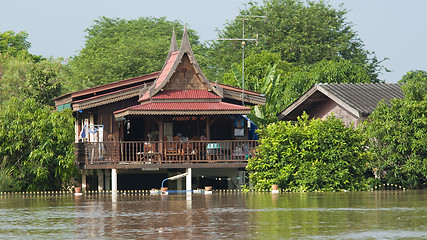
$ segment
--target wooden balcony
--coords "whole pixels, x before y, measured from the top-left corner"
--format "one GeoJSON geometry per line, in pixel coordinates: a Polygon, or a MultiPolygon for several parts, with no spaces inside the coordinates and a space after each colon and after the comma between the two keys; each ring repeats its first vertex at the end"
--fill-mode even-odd
{"type": "Polygon", "coordinates": [[[125,142],[88,142],[76,143],[76,162],[81,168],[92,169],[133,168],[144,168],[148,169],[155,168],[207,168],[211,167],[222,168],[246,167],[248,159],[254,155],[258,142],[254,140],[214,140],[210,141],[175,141],[125,142]]]}

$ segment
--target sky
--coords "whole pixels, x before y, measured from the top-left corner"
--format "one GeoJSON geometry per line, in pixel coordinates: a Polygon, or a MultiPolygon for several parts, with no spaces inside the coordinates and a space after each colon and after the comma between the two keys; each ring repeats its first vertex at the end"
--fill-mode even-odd
{"type": "MultiPolygon", "coordinates": [[[[240,9],[244,9],[249,0],[217,0],[213,1],[193,0],[149,0],[75,0],[71,1],[55,0],[17,0],[1,2],[0,21],[0,32],[11,30],[16,32],[25,31],[29,34],[28,40],[32,45],[29,53],[50,57],[62,57],[66,58],[77,54],[83,48],[85,39],[85,30],[94,24],[94,20],[102,16],[113,18],[134,19],[141,17],[165,17],[169,20],[179,20],[198,32],[201,41],[216,40],[216,29],[222,29],[226,20],[231,20],[238,14],[240,9]]],[[[407,72],[411,70],[427,70],[426,60],[427,52],[427,0],[328,0],[327,2],[337,9],[342,2],[344,8],[348,9],[347,20],[355,24],[353,28],[365,44],[365,50],[374,51],[379,60],[387,58],[382,64],[392,72],[383,71],[380,77],[388,83],[397,82],[407,72]]]]}

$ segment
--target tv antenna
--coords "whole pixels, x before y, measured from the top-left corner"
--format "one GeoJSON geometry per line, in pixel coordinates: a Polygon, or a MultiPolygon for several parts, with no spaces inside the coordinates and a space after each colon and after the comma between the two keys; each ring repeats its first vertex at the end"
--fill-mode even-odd
{"type": "Polygon", "coordinates": [[[241,18],[242,24],[242,38],[228,38],[218,39],[216,40],[223,41],[241,41],[242,47],[242,106],[244,106],[244,98],[245,100],[244,91],[245,86],[244,83],[245,83],[244,78],[244,67],[245,51],[246,41],[255,41],[257,45],[258,43],[258,34],[256,34],[256,38],[245,38],[245,21],[249,20],[252,21],[265,21],[267,17],[268,16],[261,16],[243,15],[239,15],[235,17],[237,18],[241,18]]]}

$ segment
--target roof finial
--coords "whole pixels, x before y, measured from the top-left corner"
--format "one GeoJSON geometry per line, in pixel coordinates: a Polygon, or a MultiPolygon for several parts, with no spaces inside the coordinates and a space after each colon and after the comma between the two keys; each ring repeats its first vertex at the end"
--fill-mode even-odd
{"type": "Polygon", "coordinates": [[[173,52],[179,51],[178,50],[178,49],[175,33],[175,28],[173,28],[173,32],[172,36],[171,43],[169,51],[169,55],[170,54],[173,52]]]}
{"type": "Polygon", "coordinates": [[[187,28],[187,24],[185,24],[184,32],[183,35],[181,45],[181,49],[191,49],[189,40],[187,28]]]}

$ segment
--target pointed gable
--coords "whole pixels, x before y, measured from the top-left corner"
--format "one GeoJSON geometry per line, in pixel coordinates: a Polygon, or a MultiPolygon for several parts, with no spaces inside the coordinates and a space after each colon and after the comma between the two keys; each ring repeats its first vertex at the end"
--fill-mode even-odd
{"type": "Polygon", "coordinates": [[[223,98],[223,92],[221,87],[212,85],[207,79],[198,64],[192,51],[189,40],[187,29],[185,28],[181,45],[179,50],[177,51],[177,47],[175,35],[175,30],[173,33],[169,54],[161,72],[158,77],[148,91],[142,97],[139,101],[145,101],[152,98],[161,91],[166,90],[203,90],[212,92],[221,98],[223,98]]]}
{"type": "Polygon", "coordinates": [[[153,84],[148,89],[141,92],[139,100],[140,104],[113,112],[116,118],[128,116],[151,115],[242,115],[250,113],[251,108],[226,102],[224,101],[223,88],[214,83],[209,82],[198,65],[190,46],[187,30],[185,29],[180,49],[177,52],[177,46],[174,32],[173,34],[170,49],[165,63],[160,73],[153,84]]]}

